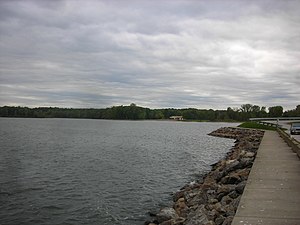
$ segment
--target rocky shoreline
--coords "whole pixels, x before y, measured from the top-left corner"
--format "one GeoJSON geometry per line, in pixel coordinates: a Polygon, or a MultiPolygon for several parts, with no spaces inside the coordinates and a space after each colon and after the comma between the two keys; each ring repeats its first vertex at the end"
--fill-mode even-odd
{"type": "Polygon", "coordinates": [[[232,221],[236,211],[248,177],[258,149],[263,136],[264,132],[260,130],[236,128],[230,127],[223,127],[209,134],[213,136],[235,139],[235,144],[231,150],[227,154],[225,158],[212,165],[212,169],[209,173],[205,175],[202,181],[192,183],[183,187],[182,189],[173,195],[173,199],[174,203],[172,207],[163,208],[157,213],[150,213],[155,218],[150,222],[148,221],[143,224],[148,225],[230,225],[232,221]]]}

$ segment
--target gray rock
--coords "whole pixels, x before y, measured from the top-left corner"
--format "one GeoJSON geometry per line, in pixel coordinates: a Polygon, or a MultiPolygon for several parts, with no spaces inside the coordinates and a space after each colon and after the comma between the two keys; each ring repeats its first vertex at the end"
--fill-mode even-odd
{"type": "Polygon", "coordinates": [[[161,225],[174,225],[174,220],[172,219],[170,220],[165,221],[161,223],[159,224],[161,225]]]}
{"type": "Polygon", "coordinates": [[[214,206],[213,204],[213,209],[215,209],[218,213],[222,214],[226,213],[226,210],[225,209],[219,201],[218,204],[217,202],[214,206]]]}
{"type": "Polygon", "coordinates": [[[244,156],[244,157],[251,158],[255,156],[255,153],[253,152],[246,152],[244,156]]]}
{"type": "Polygon", "coordinates": [[[235,209],[235,212],[238,207],[241,197],[240,195],[239,198],[238,196],[235,200],[234,198],[231,204],[235,209]]]}
{"type": "Polygon", "coordinates": [[[198,190],[198,193],[195,193],[191,199],[190,195],[188,196],[185,195],[185,198],[187,203],[186,203],[188,207],[192,207],[190,206],[205,204],[208,200],[208,196],[206,191],[202,190],[198,190]]]}
{"type": "Polygon", "coordinates": [[[220,185],[217,190],[217,194],[224,193],[226,195],[231,192],[235,190],[236,186],[237,185],[220,185]]]}
{"type": "Polygon", "coordinates": [[[216,225],[214,221],[209,221],[209,222],[204,225],[216,225]]]}
{"type": "Polygon", "coordinates": [[[159,213],[156,214],[156,218],[159,223],[173,219],[176,219],[178,217],[175,210],[173,208],[167,207],[166,208],[162,208],[159,212],[159,213]]]}
{"type": "Polygon", "coordinates": [[[219,212],[218,212],[214,209],[210,210],[207,212],[207,214],[209,220],[213,220],[214,221],[216,217],[220,215],[219,212]]]}
{"type": "Polygon", "coordinates": [[[224,174],[227,174],[232,171],[240,167],[240,163],[239,161],[235,159],[236,160],[230,160],[226,161],[226,165],[224,169],[224,174]]]}
{"type": "Polygon", "coordinates": [[[183,198],[179,198],[174,204],[173,208],[174,208],[178,216],[185,217],[186,217],[187,211],[188,213],[188,208],[185,202],[185,199],[183,198]]]}
{"type": "Polygon", "coordinates": [[[218,202],[218,200],[214,198],[210,199],[208,201],[209,204],[214,204],[218,202]]]}
{"type": "Polygon", "coordinates": [[[216,225],[220,225],[224,222],[225,218],[221,215],[215,219],[215,223],[216,225]]]}
{"type": "Polygon", "coordinates": [[[246,185],[246,181],[244,181],[240,182],[235,188],[235,190],[238,194],[242,194],[244,189],[246,185]]]}
{"type": "Polygon", "coordinates": [[[225,220],[224,220],[222,225],[231,225],[233,218],[233,216],[228,216],[230,217],[226,217],[225,220]]]}
{"type": "Polygon", "coordinates": [[[223,197],[221,201],[222,206],[223,205],[227,205],[229,204],[234,200],[232,198],[227,195],[223,197]]]}
{"type": "Polygon", "coordinates": [[[185,222],[185,225],[200,225],[207,224],[209,222],[206,211],[203,204],[201,206],[197,208],[194,212],[190,213],[190,214],[185,222]]]}
{"type": "Polygon", "coordinates": [[[239,195],[240,194],[235,191],[233,191],[229,193],[228,196],[233,199],[237,198],[239,195]]]}
{"type": "Polygon", "coordinates": [[[173,225],[183,225],[186,219],[182,217],[178,217],[180,218],[177,218],[173,225]]]}
{"type": "Polygon", "coordinates": [[[240,176],[239,176],[236,174],[232,174],[227,176],[226,175],[223,179],[222,177],[221,183],[226,184],[237,184],[242,181],[241,180],[240,176]]]}
{"type": "Polygon", "coordinates": [[[226,211],[225,215],[228,216],[234,216],[236,211],[236,208],[231,204],[225,206],[224,207],[226,211]]]}
{"type": "Polygon", "coordinates": [[[242,158],[240,161],[240,168],[245,168],[252,167],[252,166],[254,159],[255,158],[242,158]]]}
{"type": "Polygon", "coordinates": [[[183,197],[185,192],[186,192],[186,190],[183,190],[179,191],[173,194],[173,200],[175,203],[178,199],[183,197]]]}

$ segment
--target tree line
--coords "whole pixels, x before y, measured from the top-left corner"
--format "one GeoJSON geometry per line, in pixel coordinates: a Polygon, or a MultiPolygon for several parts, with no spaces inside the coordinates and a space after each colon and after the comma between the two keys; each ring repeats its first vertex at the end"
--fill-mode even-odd
{"type": "Polygon", "coordinates": [[[128,106],[115,106],[103,109],[85,108],[69,108],[47,107],[30,108],[26,107],[4,106],[0,108],[0,117],[14,117],[37,118],[78,118],[101,119],[133,120],[162,119],[168,119],[172,116],[182,116],[186,120],[213,121],[245,121],[250,118],[257,117],[261,118],[264,117],[300,117],[300,105],[296,106],[296,108],[292,110],[284,111],[282,106],[273,106],[268,108],[268,113],[266,107],[262,107],[250,104],[244,104],[237,108],[228,107],[227,110],[199,109],[193,108],[177,109],[173,108],[159,109],[152,109],[138,106],[133,103],[128,106]]]}

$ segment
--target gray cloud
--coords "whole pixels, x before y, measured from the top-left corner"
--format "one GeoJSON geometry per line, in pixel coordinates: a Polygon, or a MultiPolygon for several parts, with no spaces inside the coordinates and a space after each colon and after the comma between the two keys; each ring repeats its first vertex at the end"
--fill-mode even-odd
{"type": "Polygon", "coordinates": [[[294,108],[300,101],[300,68],[299,64],[300,52],[300,5],[299,1],[202,1],[159,1],[115,1],[0,1],[0,105],[9,105],[80,107],[104,107],[134,102],[139,105],[150,107],[181,107],[216,108],[237,107],[242,104],[249,103],[268,106],[281,105],[288,109],[294,108]]]}

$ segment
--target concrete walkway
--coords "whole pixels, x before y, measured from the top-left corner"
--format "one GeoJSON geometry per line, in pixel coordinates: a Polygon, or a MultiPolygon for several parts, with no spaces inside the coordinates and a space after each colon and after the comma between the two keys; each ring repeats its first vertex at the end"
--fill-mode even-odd
{"type": "Polygon", "coordinates": [[[266,131],[259,149],[248,179],[247,183],[235,216],[232,225],[248,225],[252,224],[273,225],[300,225],[300,161],[297,155],[292,150],[275,131],[266,131]]]}

